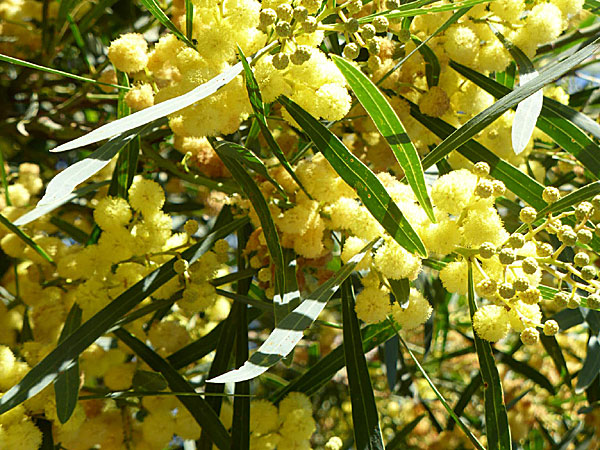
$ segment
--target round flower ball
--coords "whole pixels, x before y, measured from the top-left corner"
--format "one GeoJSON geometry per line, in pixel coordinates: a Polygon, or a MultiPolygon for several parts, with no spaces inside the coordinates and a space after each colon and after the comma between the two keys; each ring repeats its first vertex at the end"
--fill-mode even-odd
{"type": "Polygon", "coordinates": [[[139,71],[144,69],[148,62],[148,44],[141,34],[137,33],[127,33],[112,42],[108,50],[108,57],[115,67],[117,69],[123,72],[131,73],[139,71]]]}
{"type": "Polygon", "coordinates": [[[510,318],[508,313],[504,307],[495,305],[486,305],[479,308],[475,313],[473,317],[473,327],[475,331],[480,338],[491,342],[495,342],[505,337],[509,331],[510,325],[510,318]]]}

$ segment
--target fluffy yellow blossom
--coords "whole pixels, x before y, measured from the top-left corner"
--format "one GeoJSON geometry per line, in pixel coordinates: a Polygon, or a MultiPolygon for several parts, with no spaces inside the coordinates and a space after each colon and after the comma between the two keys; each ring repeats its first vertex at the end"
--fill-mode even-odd
{"type": "Polygon", "coordinates": [[[37,450],[40,448],[42,441],[42,432],[35,426],[31,420],[26,420],[21,422],[13,424],[7,427],[0,426],[0,448],[8,449],[31,450],[37,450]]]}
{"type": "Polygon", "coordinates": [[[445,289],[449,292],[464,295],[466,294],[468,282],[467,281],[468,274],[466,261],[462,260],[448,263],[440,272],[439,276],[445,289]]]}
{"type": "MultiPolygon", "coordinates": [[[[343,262],[346,263],[354,256],[359,253],[366,244],[363,240],[359,238],[354,236],[350,236],[345,240],[342,252],[340,256],[343,262]]],[[[356,268],[356,270],[363,270],[367,269],[370,265],[372,260],[370,252],[366,252],[363,258],[359,263],[356,268]]]]}
{"type": "Polygon", "coordinates": [[[511,309],[509,312],[509,317],[511,328],[517,332],[521,332],[526,328],[532,326],[537,326],[541,324],[542,314],[538,304],[527,304],[520,300],[518,300],[511,304],[511,309]]]}
{"type": "Polygon", "coordinates": [[[367,286],[360,292],[356,296],[355,310],[358,318],[366,323],[378,323],[384,320],[392,311],[391,306],[389,293],[387,289],[376,286],[367,286]]]}
{"type": "Polygon", "coordinates": [[[436,207],[445,212],[455,215],[459,215],[462,211],[471,201],[478,178],[469,171],[465,169],[453,171],[438,178],[432,187],[431,194],[432,200],[436,207]]]}
{"type": "Polygon", "coordinates": [[[504,307],[495,305],[486,305],[479,308],[475,313],[473,317],[473,326],[475,331],[480,338],[488,341],[495,342],[505,337],[509,330],[510,326],[509,315],[507,311],[504,307]]]}
{"type": "Polygon", "coordinates": [[[279,425],[279,414],[277,408],[273,404],[266,400],[257,400],[251,402],[250,409],[250,428],[251,432],[261,434],[267,434],[273,431],[276,431],[279,425]]]}
{"type": "Polygon", "coordinates": [[[401,308],[397,303],[394,304],[392,313],[395,321],[405,330],[410,330],[416,328],[429,319],[433,310],[429,303],[420,292],[411,287],[409,297],[409,304],[405,309],[401,308]]]}
{"type": "Polygon", "coordinates": [[[137,84],[130,90],[125,94],[124,99],[129,107],[135,110],[141,110],[149,107],[154,104],[154,93],[151,85],[147,83],[140,83],[142,84],[137,84]]]}
{"type": "Polygon", "coordinates": [[[145,215],[159,210],[163,206],[165,199],[165,195],[161,186],[156,182],[137,176],[129,189],[129,203],[134,210],[141,212],[145,215]]]}
{"type": "Polygon", "coordinates": [[[129,73],[137,72],[144,69],[148,61],[148,56],[147,52],[148,46],[146,41],[142,35],[138,33],[127,33],[112,41],[108,51],[108,57],[113,64],[118,70],[129,73]]]}
{"type": "Polygon", "coordinates": [[[419,103],[419,108],[422,113],[434,117],[442,117],[448,110],[450,106],[450,99],[444,90],[438,86],[433,86],[430,90],[423,95],[419,103]]]}
{"type": "Polygon", "coordinates": [[[472,247],[478,247],[485,242],[490,242],[497,246],[505,242],[508,236],[501,219],[494,207],[484,207],[482,208],[476,208],[468,212],[466,217],[462,224],[461,230],[462,234],[462,238],[464,245],[472,247]]]}
{"type": "Polygon", "coordinates": [[[94,220],[103,231],[111,231],[127,225],[131,219],[132,215],[130,207],[127,201],[123,198],[107,196],[101,199],[96,206],[94,213],[94,220]]]}
{"type": "Polygon", "coordinates": [[[479,40],[476,34],[470,27],[463,25],[453,25],[446,33],[446,41],[444,47],[450,58],[462,64],[469,65],[473,65],[477,58],[479,47],[479,40]]]}
{"type": "Polygon", "coordinates": [[[391,238],[387,238],[384,243],[377,249],[373,258],[373,266],[382,274],[387,278],[394,279],[401,279],[406,278],[410,280],[415,280],[421,269],[421,258],[407,251],[391,238]]]}
{"type": "Polygon", "coordinates": [[[460,243],[461,237],[457,223],[445,217],[434,224],[428,224],[419,229],[420,236],[428,251],[442,255],[450,254],[454,249],[460,243]]]}

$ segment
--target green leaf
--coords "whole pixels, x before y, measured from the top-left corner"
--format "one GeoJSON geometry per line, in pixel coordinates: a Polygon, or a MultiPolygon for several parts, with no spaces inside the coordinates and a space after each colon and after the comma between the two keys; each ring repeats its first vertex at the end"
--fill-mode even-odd
{"type": "MultiPolygon", "coordinates": [[[[79,366],[78,359],[75,359],[74,364],[68,369],[60,374],[55,381],[54,386],[57,416],[62,424],[65,424],[71,416],[77,404],[79,391],[80,379],[79,366]]],[[[75,302],[68,314],[58,341],[59,344],[76,329],[80,326],[82,317],[82,310],[75,302]]]]}
{"type": "Polygon", "coordinates": [[[401,336],[396,324],[388,317],[389,322],[396,333],[400,342],[404,348],[409,354],[411,358],[429,385],[448,413],[455,421],[477,450],[486,450],[477,439],[461,420],[458,417],[434,384],[427,373],[401,336]]]}
{"type": "Polygon", "coordinates": [[[194,5],[193,2],[190,0],[185,0],[185,10],[186,38],[190,41],[192,41],[193,31],[194,5]]]}
{"type": "Polygon", "coordinates": [[[275,140],[267,123],[264,105],[258,84],[247,60],[241,48],[238,45],[238,52],[240,56],[241,63],[243,64],[245,76],[246,86],[249,98],[251,104],[259,127],[272,152],[299,187],[306,193],[309,198],[312,198],[305,189],[295,173],[276,140],[275,140]]]}
{"type": "Polygon", "coordinates": [[[305,329],[311,326],[325,306],[328,301],[339,287],[342,282],[347,278],[368,251],[372,248],[376,241],[376,239],[367,245],[334,275],[322,284],[313,292],[306,297],[303,302],[282,320],[261,346],[242,367],[215,378],[207,380],[207,382],[216,383],[237,382],[252,379],[263,373],[291,352],[302,337],[305,329]]]}
{"type": "MultiPolygon", "coordinates": [[[[513,121],[511,137],[512,141],[513,151],[518,155],[525,149],[530,140],[542,108],[543,100],[543,91],[539,90],[518,104],[513,121]]],[[[529,59],[521,50],[510,42],[498,31],[490,23],[490,27],[496,36],[509,52],[516,63],[519,70],[519,84],[520,86],[537,77],[538,73],[529,59]]]]}
{"type": "Polygon", "coordinates": [[[419,39],[413,36],[411,39],[417,47],[419,52],[425,61],[425,69],[427,84],[430,89],[433,87],[438,85],[439,81],[440,74],[441,68],[436,54],[432,51],[430,47],[425,44],[419,39]]]}
{"type": "MultiPolygon", "coordinates": [[[[120,328],[113,333],[134,352],[139,357],[154,370],[161,373],[164,377],[168,384],[170,389],[175,392],[185,392],[197,394],[194,387],[166,361],[144,343],[128,332],[124,329],[120,328]]],[[[215,412],[201,396],[176,396],[179,400],[188,410],[205,433],[206,431],[217,447],[223,450],[229,450],[231,446],[231,437],[215,412]]]]}
{"type": "MultiPolygon", "coordinates": [[[[571,122],[572,118],[580,113],[545,96],[541,114],[537,122],[537,127],[544,132],[557,144],[579,160],[583,166],[587,168],[593,177],[597,179],[600,172],[600,162],[597,157],[600,147],[576,126],[571,122]]],[[[452,61],[449,65],[460,74],[492,95],[497,98],[505,97],[512,90],[473,70],[452,61]]]]}
{"type": "Polygon", "coordinates": [[[408,304],[410,292],[410,281],[407,279],[402,279],[398,280],[394,279],[388,279],[388,283],[390,287],[395,300],[400,307],[404,308],[408,307],[408,304]]]}
{"type": "Polygon", "coordinates": [[[362,17],[358,19],[360,24],[371,23],[374,18],[378,16],[384,16],[389,19],[396,19],[406,17],[412,17],[425,14],[430,14],[440,12],[452,11],[461,8],[473,7],[474,6],[482,3],[486,3],[490,0],[468,0],[461,2],[457,2],[449,4],[427,8],[423,8],[420,6],[432,3],[432,1],[414,2],[405,3],[398,8],[390,11],[373,14],[362,17]]]}
{"type": "Polygon", "coordinates": [[[600,372],[600,334],[596,335],[592,334],[589,338],[587,345],[586,357],[584,361],[583,366],[578,375],[575,391],[576,394],[582,393],[585,389],[589,387],[598,376],[600,372]]]}
{"type": "Polygon", "coordinates": [[[547,336],[543,333],[540,333],[540,338],[541,342],[549,356],[551,357],[558,372],[560,373],[561,377],[570,388],[572,386],[570,373],[569,373],[563,353],[561,348],[554,336],[547,336]]]}
{"type": "Polygon", "coordinates": [[[268,205],[259,187],[249,174],[246,172],[236,156],[232,156],[232,147],[225,142],[212,140],[213,147],[233,177],[240,185],[243,191],[249,199],[259,218],[272,261],[275,267],[275,296],[273,300],[276,324],[286,316],[292,309],[288,303],[287,290],[285,275],[285,263],[282,249],[276,227],[268,205]]]}
{"type": "MultiPolygon", "coordinates": [[[[495,178],[503,182],[507,188],[527,203],[537,209],[543,208],[547,205],[542,199],[542,194],[544,187],[534,179],[510,164],[500,158],[481,144],[473,140],[469,140],[460,146],[457,151],[462,155],[474,163],[481,161],[487,162],[491,168],[490,174],[495,178]]],[[[425,115],[420,112],[418,106],[413,103],[409,102],[411,110],[411,115],[427,128],[438,136],[444,139],[457,130],[454,127],[442,120],[425,115]]]]}
{"type": "MultiPolygon", "coordinates": [[[[6,392],[0,399],[0,415],[38,393],[57,378],[59,374],[70,368],[81,353],[107,331],[120,319],[160,287],[172,278],[177,275],[173,269],[173,263],[179,259],[175,257],[170,260],[128,289],[73,332],[51,352],[27,373],[21,381],[6,392]]],[[[212,248],[217,240],[225,237],[247,222],[249,218],[243,218],[234,221],[215,230],[199,242],[181,253],[181,257],[191,264],[212,248]]]]}
{"type": "MultiPolygon", "coordinates": [[[[232,437],[232,448],[243,450],[249,450],[250,446],[250,381],[236,383],[235,388],[235,395],[233,408],[232,437]]],[[[238,308],[236,322],[235,368],[242,366],[249,357],[248,324],[248,307],[238,308]]],[[[247,265],[244,251],[247,242],[251,234],[251,227],[247,226],[237,231],[238,242],[236,259],[238,270],[244,271],[247,265]]],[[[236,293],[242,295],[247,294],[252,283],[251,279],[247,278],[242,280],[237,284],[236,293]]]]}
{"type": "Polygon", "coordinates": [[[337,173],[345,182],[356,190],[358,196],[373,216],[383,227],[399,244],[410,252],[424,256],[428,255],[426,249],[419,237],[373,172],[348,150],[338,138],[317,120],[295,103],[286,97],[281,97],[280,101],[296,121],[312,140],[337,173]]]}
{"type": "Polygon", "coordinates": [[[141,2],[156,19],[166,28],[174,34],[177,38],[183,42],[189,47],[197,51],[195,46],[188,37],[184,35],[166,15],[155,0],[140,0],[141,2]]]}
{"type": "MultiPolygon", "coordinates": [[[[309,369],[301,375],[273,394],[270,398],[270,402],[277,403],[286,396],[289,392],[302,392],[309,396],[315,393],[331,380],[339,370],[345,366],[345,361],[343,344],[341,344],[325,356],[320,359],[309,369]]],[[[387,322],[371,325],[369,325],[363,328],[361,333],[363,337],[363,352],[366,353],[395,336],[395,332],[387,322]]]]}
{"type": "Polygon", "coordinates": [[[43,66],[26,61],[16,58],[1,54],[0,55],[0,60],[5,62],[21,66],[36,70],[38,70],[56,75],[73,79],[80,81],[92,83],[98,85],[107,86],[119,89],[123,89],[127,90],[130,89],[126,87],[108,83],[100,82],[96,80],[72,74],[59,70],[43,66]]]}
{"type": "Polygon", "coordinates": [[[136,390],[149,391],[151,392],[156,391],[162,391],[168,387],[168,384],[164,376],[160,373],[152,371],[142,370],[136,370],[133,377],[132,382],[132,388],[136,390]]]}
{"type": "Polygon", "coordinates": [[[353,429],[356,449],[384,449],[378,417],[378,412],[365,356],[363,352],[361,335],[359,322],[355,312],[354,295],[351,280],[347,279],[341,285],[342,305],[344,350],[352,408],[353,429]]]}
{"type": "Polygon", "coordinates": [[[595,54],[600,46],[600,37],[582,49],[561,61],[544,68],[536,78],[520,86],[468,121],[456,131],[449,136],[425,157],[423,164],[424,169],[429,167],[472,138],[504,113],[549,83],[554,81],[580,63],[595,54]]]}
{"type": "Polygon", "coordinates": [[[332,55],[333,60],[344,76],[359,101],[381,134],[389,144],[397,160],[404,171],[406,177],[416,197],[432,222],[435,222],[435,218],[425,182],[423,170],[418,153],[407,134],[405,129],[396,113],[382,93],[360,69],[348,61],[340,57],[332,55]]]}
{"type": "MultiPolygon", "coordinates": [[[[461,416],[475,394],[482,384],[481,372],[477,372],[477,374],[473,377],[469,383],[465,388],[461,394],[453,410],[457,416],[461,416]]],[[[448,420],[447,429],[452,430],[457,423],[453,418],[452,421],[448,420]]]]}
{"type": "MultiPolygon", "coordinates": [[[[509,424],[499,375],[492,352],[492,348],[490,343],[481,339],[475,332],[474,337],[475,345],[479,361],[482,378],[484,385],[484,396],[487,442],[488,450],[503,449],[510,450],[512,447],[509,424]]],[[[472,266],[469,260],[468,267],[468,298],[471,321],[477,309],[475,298],[472,266]]]]}
{"type": "Polygon", "coordinates": [[[50,219],[50,223],[51,223],[67,235],[72,238],[79,243],[84,244],[89,239],[89,235],[81,229],[57,216],[52,216],[50,219]]]}
{"type": "MultiPolygon", "coordinates": [[[[165,101],[122,118],[102,126],[80,137],[58,146],[50,151],[55,152],[61,152],[76,149],[105,139],[109,139],[136,128],[141,127],[185,108],[211,95],[234,79],[242,70],[242,64],[238,63],[205,83],[184,94],[165,101]]],[[[154,0],[143,0],[149,2],[154,0]]]]}
{"type": "Polygon", "coordinates": [[[287,194],[275,179],[272,178],[264,164],[258,157],[247,148],[241,145],[227,141],[216,141],[212,140],[213,144],[220,147],[220,150],[228,155],[228,157],[235,159],[247,168],[252,170],[270,182],[287,201],[287,194]]]}
{"type": "Polygon", "coordinates": [[[0,177],[1,185],[4,191],[5,202],[7,206],[12,206],[9,194],[8,187],[8,183],[6,171],[6,166],[5,165],[4,156],[2,151],[0,148],[0,177]]]}
{"type": "Polygon", "coordinates": [[[37,244],[31,237],[8,220],[4,215],[0,214],[0,224],[7,228],[11,232],[13,233],[28,246],[31,248],[43,258],[51,264],[55,264],[52,258],[46,253],[44,249],[37,244]]]}
{"type": "MultiPolygon", "coordinates": [[[[221,334],[225,327],[224,322],[220,322],[217,326],[206,335],[178,350],[167,358],[171,365],[177,369],[180,369],[194,362],[199,360],[211,352],[215,350],[221,334]]],[[[256,319],[261,316],[262,312],[259,308],[251,308],[248,312],[248,323],[256,319]]]]}

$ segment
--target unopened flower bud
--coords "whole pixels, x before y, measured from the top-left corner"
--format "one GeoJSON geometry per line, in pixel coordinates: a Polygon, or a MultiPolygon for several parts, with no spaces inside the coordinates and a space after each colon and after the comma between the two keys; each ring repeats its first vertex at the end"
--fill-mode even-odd
{"type": "Polygon", "coordinates": [[[187,261],[183,259],[179,259],[174,262],[173,266],[173,270],[178,274],[182,274],[188,270],[189,265],[187,261]]]}
{"type": "Polygon", "coordinates": [[[362,38],[366,41],[375,37],[376,33],[374,26],[370,24],[367,24],[363,26],[361,30],[361,34],[362,38]]]}
{"type": "Polygon", "coordinates": [[[310,47],[303,45],[297,47],[296,51],[292,54],[290,58],[291,62],[295,65],[301,65],[305,62],[309,60],[311,56],[310,47]]]}
{"type": "Polygon", "coordinates": [[[496,250],[495,246],[491,243],[489,242],[485,242],[480,246],[479,250],[481,258],[488,259],[495,255],[496,250]]]}
{"type": "Polygon", "coordinates": [[[300,4],[308,10],[310,14],[317,12],[319,9],[321,5],[321,1],[319,0],[301,0],[300,4]]]}
{"type": "Polygon", "coordinates": [[[521,333],[520,337],[523,344],[528,345],[534,345],[539,342],[539,331],[534,327],[529,327],[524,330],[521,333]]]}
{"type": "Polygon", "coordinates": [[[583,252],[578,252],[574,257],[573,261],[575,265],[580,267],[585,266],[590,263],[589,262],[590,260],[589,255],[583,252]]]}
{"type": "Polygon", "coordinates": [[[515,280],[513,284],[516,290],[516,291],[520,292],[525,291],[528,289],[530,284],[528,279],[524,277],[520,277],[515,280]]]}
{"type": "Polygon", "coordinates": [[[474,165],[472,169],[472,173],[477,176],[482,178],[487,177],[490,173],[490,167],[488,163],[481,161],[474,165]]]}
{"type": "Polygon", "coordinates": [[[569,301],[570,297],[568,293],[563,291],[559,291],[561,292],[558,292],[554,295],[553,300],[555,304],[558,308],[562,308],[566,307],[569,303],[569,301]]]}
{"type": "Polygon", "coordinates": [[[575,210],[575,214],[576,220],[580,222],[586,220],[593,212],[593,207],[591,203],[586,201],[585,201],[583,202],[582,202],[578,205],[577,206],[575,210]]]}
{"type": "Polygon", "coordinates": [[[547,187],[543,190],[542,197],[544,201],[550,204],[555,202],[559,200],[560,198],[560,192],[557,188],[550,186],[548,187],[547,187]]]}
{"type": "Polygon", "coordinates": [[[224,239],[220,239],[215,242],[213,249],[215,253],[220,254],[226,253],[229,251],[230,247],[229,243],[224,239]]]}
{"type": "Polygon", "coordinates": [[[580,229],[577,233],[577,239],[579,243],[583,244],[587,244],[592,241],[593,237],[593,235],[591,231],[587,229],[583,228],[585,229],[580,229]]]}
{"type": "Polygon", "coordinates": [[[401,6],[401,4],[400,0],[386,0],[385,3],[385,5],[386,9],[390,10],[397,9],[401,6]]]}
{"type": "Polygon", "coordinates": [[[557,236],[561,242],[569,246],[574,245],[577,241],[577,235],[574,231],[573,228],[568,225],[562,225],[558,231],[557,236]]]}
{"type": "Polygon", "coordinates": [[[570,309],[575,309],[579,307],[581,303],[581,299],[579,295],[575,294],[574,294],[569,297],[568,301],[567,306],[570,309]]]}
{"type": "Polygon", "coordinates": [[[481,179],[478,183],[476,187],[475,192],[479,197],[484,198],[488,198],[493,195],[494,191],[494,188],[491,181],[485,179],[481,179]]]}
{"type": "Polygon", "coordinates": [[[348,59],[352,60],[356,59],[359,55],[360,51],[360,49],[357,44],[353,43],[349,43],[344,47],[343,52],[343,56],[348,59]]]}
{"type": "Polygon", "coordinates": [[[286,38],[291,36],[292,32],[292,28],[290,24],[290,23],[281,21],[276,24],[275,29],[276,33],[279,37],[286,38]]]}
{"type": "Polygon", "coordinates": [[[499,253],[499,259],[501,264],[506,265],[512,264],[516,259],[516,255],[514,249],[510,248],[503,248],[499,253]]]}
{"type": "Polygon", "coordinates": [[[587,265],[581,268],[581,278],[587,281],[591,280],[595,278],[597,274],[597,271],[595,267],[591,265],[587,265]]]}
{"type": "Polygon", "coordinates": [[[530,287],[524,291],[519,292],[518,297],[525,303],[531,305],[539,303],[541,299],[541,292],[536,287],[530,287]]]}
{"type": "Polygon", "coordinates": [[[537,214],[536,210],[534,208],[530,207],[525,207],[520,210],[519,216],[522,222],[527,224],[532,223],[535,221],[537,214]]]}
{"type": "Polygon", "coordinates": [[[291,5],[286,3],[283,3],[276,7],[276,13],[278,18],[283,21],[288,22],[292,19],[293,13],[293,9],[291,5]]]}
{"type": "Polygon", "coordinates": [[[387,31],[389,27],[389,23],[388,19],[384,16],[378,16],[373,19],[372,24],[375,30],[379,33],[387,32],[387,31]]]}
{"type": "Polygon", "coordinates": [[[348,4],[347,9],[349,14],[352,15],[357,14],[362,9],[363,5],[362,0],[356,0],[348,4]]]}
{"type": "Polygon", "coordinates": [[[375,39],[370,40],[366,42],[366,47],[368,51],[371,55],[376,55],[379,53],[381,44],[379,40],[375,39]]]}
{"type": "Polygon", "coordinates": [[[277,19],[277,13],[272,9],[268,8],[261,11],[259,17],[259,25],[263,28],[265,28],[273,24],[277,19]]]}
{"type": "Polygon", "coordinates": [[[302,28],[305,33],[312,33],[316,31],[317,29],[317,22],[316,18],[312,16],[308,16],[302,24],[302,28]]]}
{"type": "Polygon", "coordinates": [[[559,331],[559,327],[558,323],[554,320],[547,320],[544,324],[543,331],[546,336],[552,336],[556,335],[559,331]]]}
{"type": "Polygon", "coordinates": [[[345,22],[344,26],[344,30],[348,33],[352,34],[358,32],[359,28],[359,23],[357,19],[355,18],[350,18],[345,22]]]}
{"type": "Polygon", "coordinates": [[[591,309],[600,309],[600,295],[596,294],[592,294],[587,297],[586,302],[587,300],[587,307],[591,309]]]}
{"type": "Polygon", "coordinates": [[[509,237],[508,241],[508,245],[512,248],[518,249],[523,247],[525,243],[525,236],[520,233],[514,233],[509,237]]]}
{"type": "Polygon", "coordinates": [[[504,183],[502,181],[498,180],[493,180],[492,184],[493,186],[493,193],[494,197],[499,197],[503,196],[506,192],[506,187],[504,183]]]}
{"type": "Polygon", "coordinates": [[[406,43],[410,41],[411,39],[411,35],[410,30],[406,29],[400,29],[395,33],[400,43],[406,43]]]}
{"type": "Polygon", "coordinates": [[[515,288],[514,288],[513,284],[506,282],[504,283],[503,283],[499,286],[498,291],[501,297],[505,299],[510,299],[515,296],[516,292],[515,288]]]}
{"type": "Polygon", "coordinates": [[[198,231],[199,227],[199,223],[195,220],[194,219],[190,219],[185,222],[184,227],[184,232],[190,236],[194,234],[198,231]]]}
{"type": "Polygon", "coordinates": [[[279,53],[275,55],[274,54],[272,61],[274,67],[278,70],[282,70],[286,69],[289,64],[289,57],[287,54],[283,53],[279,53]]]}
{"type": "Polygon", "coordinates": [[[266,267],[261,269],[260,269],[257,276],[259,281],[262,282],[270,282],[272,277],[270,268],[266,267]]]}
{"type": "Polygon", "coordinates": [[[305,7],[301,6],[297,6],[293,11],[293,17],[297,22],[302,23],[308,18],[308,11],[305,7]]]}
{"type": "Polygon", "coordinates": [[[530,275],[535,273],[538,269],[539,267],[537,262],[534,258],[530,257],[526,257],[522,262],[522,268],[523,272],[530,275]]]}
{"type": "Polygon", "coordinates": [[[491,279],[485,279],[480,282],[476,285],[477,294],[482,297],[489,297],[495,294],[497,290],[497,282],[491,279]]]}
{"type": "Polygon", "coordinates": [[[593,206],[596,210],[600,210],[600,195],[597,195],[592,198],[591,202],[593,206]]]}
{"type": "Polygon", "coordinates": [[[553,249],[552,245],[548,243],[540,243],[536,248],[536,255],[543,258],[551,256],[554,250],[553,249]]]}

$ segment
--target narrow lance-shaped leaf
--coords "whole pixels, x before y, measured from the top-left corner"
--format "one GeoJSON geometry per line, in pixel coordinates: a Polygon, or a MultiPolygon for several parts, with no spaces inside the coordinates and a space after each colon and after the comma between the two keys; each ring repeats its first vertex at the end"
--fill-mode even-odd
{"type": "MultiPolygon", "coordinates": [[[[519,103],[513,121],[511,138],[514,153],[518,155],[524,150],[532,136],[536,123],[542,108],[543,100],[543,91],[539,90],[519,103]]],[[[497,30],[490,24],[490,28],[515,60],[519,70],[519,86],[523,85],[527,82],[536,78],[538,74],[529,58],[517,47],[509,41],[497,30]]]]}
{"type": "Polygon", "coordinates": [[[43,206],[57,201],[69,195],[75,187],[88,179],[109,164],[110,160],[125,146],[133,140],[139,134],[153,125],[149,124],[134,129],[127,132],[110,140],[84,159],[75,163],[56,175],[47,185],[45,194],[38,203],[38,206],[43,206]]]}
{"type": "Polygon", "coordinates": [[[381,134],[387,141],[404,172],[410,186],[431,221],[435,223],[435,218],[425,182],[423,170],[418,153],[396,113],[382,93],[361,70],[348,61],[334,55],[332,59],[341,71],[357,98],[364,108],[381,134]]]}
{"type": "Polygon", "coordinates": [[[239,382],[248,380],[259,376],[291,352],[302,337],[305,329],[311,326],[325,306],[328,301],[337,290],[342,282],[348,277],[365,255],[372,248],[376,241],[372,241],[356,255],[333,276],[322,284],[288,315],[277,326],[262,345],[249,359],[242,367],[207,381],[213,383],[239,382]]]}
{"type": "Polygon", "coordinates": [[[71,201],[77,198],[88,194],[95,191],[111,182],[107,180],[97,183],[93,183],[76,190],[70,194],[55,201],[41,206],[37,206],[31,211],[25,214],[14,221],[14,225],[19,226],[25,225],[71,201]]]}
{"type": "MultiPolygon", "coordinates": [[[[71,368],[80,354],[108,330],[120,319],[165,283],[177,275],[172,267],[177,258],[172,259],[129,288],[78,328],[26,374],[21,381],[6,392],[0,399],[0,415],[11,409],[40,392],[57,378],[60,373],[71,368]]],[[[226,236],[249,221],[246,217],[234,221],[217,229],[208,235],[201,241],[182,252],[181,257],[191,264],[212,248],[217,240],[226,236]]]]}
{"type": "Polygon", "coordinates": [[[577,382],[575,392],[579,394],[589,387],[598,376],[600,372],[600,334],[596,335],[592,334],[588,340],[586,356],[583,366],[577,378],[577,382]]]}
{"type": "Polygon", "coordinates": [[[330,131],[316,119],[291,100],[285,97],[279,99],[291,115],[313,141],[317,147],[338,174],[345,182],[356,190],[357,194],[365,206],[373,216],[392,237],[403,247],[409,251],[424,256],[428,254],[420,238],[390,196],[381,182],[370,169],[348,150],[342,142],[330,131]]]}
{"type": "MultiPolygon", "coordinates": [[[[54,385],[57,416],[62,424],[66,423],[71,416],[77,404],[80,380],[79,367],[77,358],[72,367],[59,375],[56,380],[54,385]]],[[[62,342],[71,333],[81,325],[82,311],[80,307],[75,303],[68,314],[58,342],[62,342]]]]}
{"type": "Polygon", "coordinates": [[[189,47],[195,50],[197,50],[191,40],[178,29],[175,25],[167,16],[155,0],[141,0],[141,2],[159,22],[174,34],[177,38],[183,42],[189,47]]]}
{"type": "Polygon", "coordinates": [[[281,247],[277,230],[267,203],[260,189],[256,183],[252,178],[244,169],[235,155],[235,150],[225,142],[221,142],[214,140],[212,142],[214,149],[234,178],[240,185],[252,204],[259,218],[265,238],[267,246],[275,267],[275,295],[273,299],[276,322],[278,322],[291,311],[285,301],[286,285],[284,273],[285,267],[282,247],[281,247]]]}
{"type": "Polygon", "coordinates": [[[58,152],[76,149],[102,140],[111,138],[125,132],[144,125],[178,111],[191,105],[211,95],[234,79],[242,70],[242,64],[240,62],[203,84],[184,94],[162,102],[100,127],[85,135],[68,142],[57,147],[51,151],[58,152]]]}
{"type": "Polygon", "coordinates": [[[37,244],[31,237],[12,223],[5,217],[0,213],[0,225],[2,225],[12,232],[21,240],[28,246],[34,250],[37,253],[44,259],[50,263],[54,264],[53,260],[42,247],[37,244]]]}
{"type": "MultiPolygon", "coordinates": [[[[480,366],[481,373],[485,388],[484,391],[484,401],[486,424],[487,444],[489,450],[510,450],[512,446],[507,414],[500,378],[492,351],[491,344],[487,341],[482,340],[474,331],[474,340],[480,366]]],[[[471,321],[477,309],[475,298],[473,276],[471,263],[469,261],[468,266],[468,299],[471,321]]]]}
{"type": "MultiPolygon", "coordinates": [[[[441,69],[438,58],[433,50],[416,37],[412,37],[412,41],[414,42],[425,61],[425,68],[427,84],[430,89],[433,87],[438,85],[441,69]]],[[[463,10],[459,11],[459,13],[463,10]]]]}
{"type": "Polygon", "coordinates": [[[238,45],[238,50],[244,69],[246,86],[250,102],[254,111],[260,129],[272,152],[299,187],[304,190],[310,198],[310,195],[305,190],[277,142],[274,138],[268,125],[266,120],[266,116],[263,102],[259,87],[251,68],[241,48],[238,45]]]}
{"type": "MultiPolygon", "coordinates": [[[[597,178],[600,173],[600,161],[597,157],[600,147],[572,122],[573,118],[581,113],[545,96],[541,114],[538,119],[537,127],[544,132],[558,145],[577,158],[589,171],[591,176],[597,178]]],[[[450,60],[450,66],[464,77],[485,90],[497,98],[501,98],[512,91],[508,88],[477,72],[450,60]]]]}
{"type": "Polygon", "coordinates": [[[384,448],[378,417],[378,412],[365,356],[363,352],[360,326],[355,311],[354,294],[350,278],[341,285],[342,302],[343,328],[344,350],[352,408],[353,429],[355,440],[356,448],[367,450],[383,450],[384,448]]]}
{"type": "MultiPolygon", "coordinates": [[[[120,328],[114,332],[116,336],[128,346],[139,357],[154,370],[161,373],[164,377],[168,384],[170,389],[175,392],[184,392],[192,394],[196,394],[194,387],[181,375],[163,358],[141,341],[124,329],[120,328]]],[[[217,447],[223,450],[230,450],[231,439],[229,434],[215,412],[202,397],[194,395],[181,395],[177,397],[194,418],[203,431],[208,434],[217,447]]]]}
{"type": "Polygon", "coordinates": [[[595,54],[600,46],[600,37],[582,49],[558,63],[543,69],[536,78],[520,86],[485,110],[473,117],[457,130],[449,136],[423,159],[423,168],[429,167],[469,140],[499,117],[505,112],[549,83],[554,81],[580,63],[595,54]]]}

